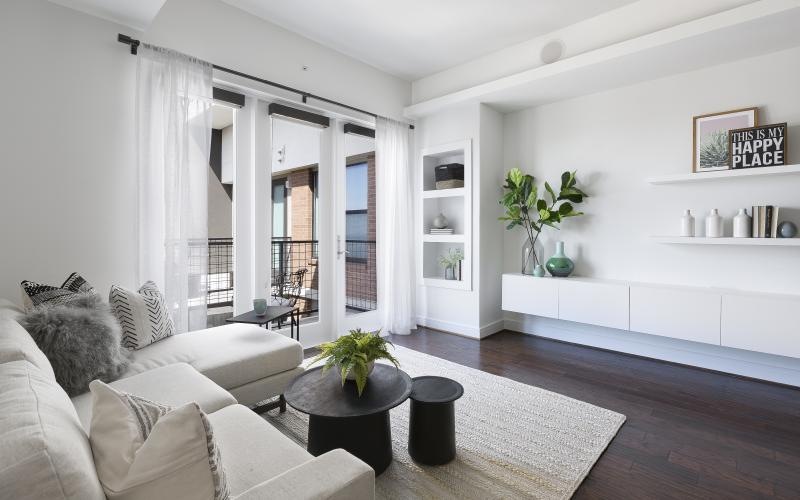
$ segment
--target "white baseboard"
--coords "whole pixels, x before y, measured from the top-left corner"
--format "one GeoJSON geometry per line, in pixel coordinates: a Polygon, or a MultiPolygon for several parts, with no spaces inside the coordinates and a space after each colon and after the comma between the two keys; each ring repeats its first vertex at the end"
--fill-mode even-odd
{"type": "Polygon", "coordinates": [[[499,332],[505,329],[505,319],[500,319],[493,322],[491,322],[485,325],[481,326],[480,331],[480,338],[482,339],[499,332]]]}
{"type": "Polygon", "coordinates": [[[539,317],[508,313],[504,320],[506,329],[553,339],[678,363],[769,381],[800,387],[800,359],[772,355],[737,349],[669,338],[539,317]]]}
{"type": "Polygon", "coordinates": [[[416,321],[418,325],[466,337],[477,339],[481,339],[503,330],[505,327],[505,319],[500,319],[479,327],[452,322],[444,321],[419,316],[416,321]]]}

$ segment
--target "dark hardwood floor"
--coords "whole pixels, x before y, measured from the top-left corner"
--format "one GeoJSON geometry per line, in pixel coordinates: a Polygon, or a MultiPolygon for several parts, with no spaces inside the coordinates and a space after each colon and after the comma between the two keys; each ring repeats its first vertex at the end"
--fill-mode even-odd
{"type": "Polygon", "coordinates": [[[427,330],[419,330],[411,336],[391,336],[394,343],[478,369],[549,390],[625,414],[627,421],[578,490],[574,498],[634,499],[667,498],[800,498],[800,390],[708,371],[505,331],[479,341],[427,330]]]}

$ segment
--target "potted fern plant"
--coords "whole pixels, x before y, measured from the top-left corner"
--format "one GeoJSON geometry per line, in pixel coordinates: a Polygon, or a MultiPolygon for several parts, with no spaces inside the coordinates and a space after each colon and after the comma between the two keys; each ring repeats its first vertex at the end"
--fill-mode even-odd
{"type": "Polygon", "coordinates": [[[347,380],[354,380],[357,386],[358,394],[360,397],[366,385],[368,377],[374,367],[374,362],[379,359],[385,359],[391,362],[395,367],[399,368],[399,362],[388,350],[388,345],[394,347],[392,343],[379,335],[380,331],[372,332],[366,332],[359,329],[354,330],[332,342],[325,343],[318,346],[321,351],[312,361],[309,366],[327,358],[322,370],[323,374],[335,366],[341,376],[343,387],[347,380]]]}

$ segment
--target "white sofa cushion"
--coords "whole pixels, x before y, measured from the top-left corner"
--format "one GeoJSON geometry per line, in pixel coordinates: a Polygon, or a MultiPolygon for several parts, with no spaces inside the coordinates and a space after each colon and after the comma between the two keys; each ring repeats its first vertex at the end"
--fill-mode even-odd
{"type": "MultiPolygon", "coordinates": [[[[187,364],[179,363],[158,368],[112,382],[108,385],[117,390],[174,407],[193,402],[197,403],[201,410],[207,414],[236,403],[236,399],[228,392],[187,364]]],[[[72,398],[73,405],[84,428],[88,431],[91,422],[92,406],[92,394],[88,392],[72,398]]]]}
{"type": "Polygon", "coordinates": [[[203,413],[194,402],[174,408],[118,391],[95,379],[90,385],[93,401],[90,440],[100,481],[109,500],[164,500],[180,498],[203,500],[225,500],[229,498],[228,487],[211,426],[203,413]]]}
{"type": "Polygon", "coordinates": [[[0,298],[0,317],[7,317],[11,319],[15,319],[20,315],[24,314],[24,309],[10,300],[0,298]]]}
{"type": "Polygon", "coordinates": [[[12,361],[26,360],[41,370],[43,374],[53,381],[55,381],[55,377],[52,366],[47,358],[37,345],[31,336],[20,324],[9,315],[0,315],[0,363],[4,363],[12,361]]]}
{"type": "Polygon", "coordinates": [[[214,429],[216,439],[223,458],[231,494],[235,496],[253,487],[298,465],[312,460],[314,457],[252,411],[241,405],[232,405],[207,416],[214,429]]]}
{"type": "Polygon", "coordinates": [[[161,366],[182,362],[187,363],[224,388],[230,390],[263,378],[296,368],[303,361],[303,352],[301,344],[287,337],[270,332],[254,325],[242,324],[231,324],[172,336],[131,353],[131,363],[128,376],[161,366]]]}
{"type": "Polygon", "coordinates": [[[343,449],[335,449],[310,460],[247,490],[243,493],[236,496],[234,500],[263,500],[268,498],[283,499],[367,500],[375,500],[375,473],[371,467],[343,449]]]}
{"type": "Polygon", "coordinates": [[[20,500],[29,499],[81,499],[92,500],[105,498],[96,474],[90,444],[67,395],[54,380],[28,361],[21,360],[0,364],[0,442],[2,446],[0,453],[0,498],[20,500]]]}

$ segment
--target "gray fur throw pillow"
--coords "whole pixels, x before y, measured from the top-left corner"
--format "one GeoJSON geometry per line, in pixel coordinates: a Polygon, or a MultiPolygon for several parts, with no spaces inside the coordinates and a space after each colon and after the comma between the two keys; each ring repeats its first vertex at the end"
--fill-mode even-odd
{"type": "Polygon", "coordinates": [[[49,360],[53,368],[57,381],[71,397],[86,392],[91,381],[97,379],[107,382],[115,380],[125,372],[129,363],[127,351],[121,345],[121,329],[109,307],[99,296],[92,294],[86,294],[67,305],[46,306],[35,309],[19,319],[20,323],[26,329],[49,360]]]}

